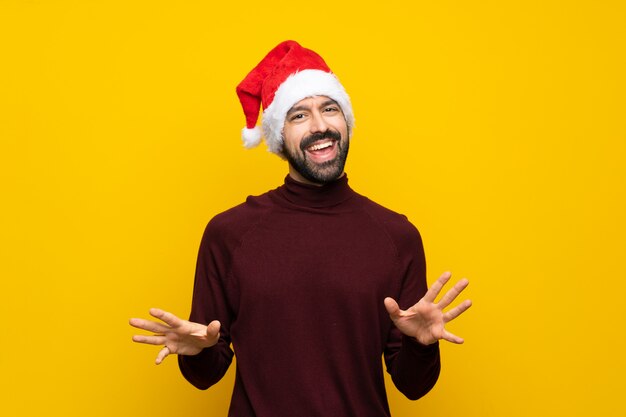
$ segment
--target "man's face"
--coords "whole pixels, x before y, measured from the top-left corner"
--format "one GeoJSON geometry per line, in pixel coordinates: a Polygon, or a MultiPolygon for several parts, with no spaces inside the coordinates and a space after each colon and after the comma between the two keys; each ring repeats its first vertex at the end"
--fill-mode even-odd
{"type": "Polygon", "coordinates": [[[295,179],[301,182],[317,184],[323,184],[335,180],[343,175],[344,169],[349,147],[348,130],[344,115],[339,105],[333,100],[325,96],[315,96],[298,101],[287,113],[283,131],[284,142],[283,153],[290,166],[290,175],[295,179]]]}

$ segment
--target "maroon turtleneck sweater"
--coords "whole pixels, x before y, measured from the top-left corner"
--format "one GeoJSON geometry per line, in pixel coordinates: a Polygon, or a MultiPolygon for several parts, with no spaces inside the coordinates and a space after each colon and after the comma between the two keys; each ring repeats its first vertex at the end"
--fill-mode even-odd
{"type": "Polygon", "coordinates": [[[283,186],[257,197],[249,197],[246,202],[216,216],[207,226],[200,246],[190,320],[205,324],[217,318],[222,325],[219,343],[195,356],[179,356],[179,366],[186,379],[201,390],[218,382],[231,363],[234,348],[237,357],[236,379],[229,414],[236,417],[343,416],[373,417],[390,416],[383,376],[382,356],[397,388],[409,398],[416,399],[428,392],[436,382],[440,368],[438,344],[423,346],[413,339],[402,335],[393,325],[384,307],[383,299],[390,295],[405,309],[417,302],[427,289],[423,248],[418,231],[405,218],[356,193],[349,187],[347,176],[321,187],[299,184],[288,176],[283,186]]]}

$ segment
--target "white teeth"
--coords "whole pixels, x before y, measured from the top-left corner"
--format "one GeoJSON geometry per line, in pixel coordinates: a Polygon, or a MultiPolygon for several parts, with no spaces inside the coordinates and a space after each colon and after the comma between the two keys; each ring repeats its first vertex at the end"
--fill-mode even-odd
{"type": "Polygon", "coordinates": [[[315,151],[319,150],[332,146],[332,141],[328,141],[330,142],[326,142],[312,146],[308,149],[311,151],[315,151]]]}

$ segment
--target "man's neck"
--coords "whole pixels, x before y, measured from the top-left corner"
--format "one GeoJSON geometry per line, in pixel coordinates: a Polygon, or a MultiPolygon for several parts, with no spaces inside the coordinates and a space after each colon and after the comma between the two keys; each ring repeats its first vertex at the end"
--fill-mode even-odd
{"type": "MultiPolygon", "coordinates": [[[[289,166],[289,176],[294,180],[298,182],[310,185],[318,186],[320,187],[324,185],[325,184],[321,183],[314,182],[304,177],[294,168],[290,165],[289,166]]],[[[342,172],[336,179],[338,179],[344,176],[346,172],[342,172]]]]}

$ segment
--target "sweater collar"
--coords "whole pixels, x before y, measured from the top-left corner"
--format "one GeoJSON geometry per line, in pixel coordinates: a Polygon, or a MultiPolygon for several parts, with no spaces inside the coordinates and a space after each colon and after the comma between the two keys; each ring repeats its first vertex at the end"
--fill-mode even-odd
{"type": "Polygon", "coordinates": [[[347,174],[344,174],[341,178],[321,186],[312,185],[299,182],[287,175],[284,184],[276,189],[279,195],[294,205],[315,208],[329,207],[337,205],[347,200],[354,195],[353,190],[349,187],[347,174]]]}

